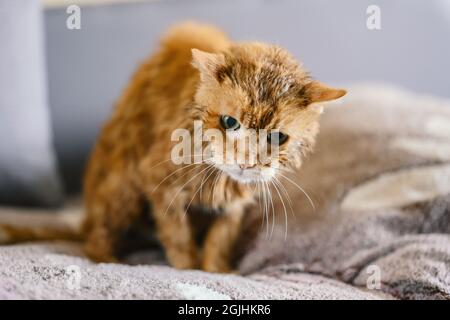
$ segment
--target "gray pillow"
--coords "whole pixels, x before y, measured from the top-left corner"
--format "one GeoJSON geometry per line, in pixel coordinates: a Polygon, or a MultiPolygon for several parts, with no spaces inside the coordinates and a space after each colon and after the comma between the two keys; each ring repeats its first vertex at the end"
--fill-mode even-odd
{"type": "Polygon", "coordinates": [[[52,146],[49,109],[47,103],[47,88],[42,26],[42,14],[40,6],[40,0],[0,0],[0,161],[0,204],[17,205],[38,205],[53,206],[59,204],[62,199],[62,192],[56,168],[54,151],[52,146]]]}

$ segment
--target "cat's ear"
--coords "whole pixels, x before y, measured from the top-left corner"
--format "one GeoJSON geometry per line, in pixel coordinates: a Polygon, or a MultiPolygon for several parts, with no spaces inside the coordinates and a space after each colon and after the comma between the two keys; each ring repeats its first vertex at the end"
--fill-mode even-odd
{"type": "Polygon", "coordinates": [[[323,102],[337,99],[345,95],[347,91],[343,89],[338,89],[330,87],[317,81],[313,81],[305,86],[305,93],[311,103],[323,102]]]}
{"type": "Polygon", "coordinates": [[[202,81],[210,79],[214,79],[218,69],[224,65],[225,59],[224,55],[219,53],[210,53],[206,52],[196,49],[192,49],[192,65],[200,71],[200,76],[202,81]]]}

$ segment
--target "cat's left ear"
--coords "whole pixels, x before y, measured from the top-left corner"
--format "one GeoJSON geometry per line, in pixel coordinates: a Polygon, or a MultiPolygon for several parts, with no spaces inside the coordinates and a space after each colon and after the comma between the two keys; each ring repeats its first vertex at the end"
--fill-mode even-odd
{"type": "Polygon", "coordinates": [[[305,93],[310,102],[313,103],[329,101],[334,100],[340,98],[345,95],[347,91],[343,89],[338,89],[330,87],[317,81],[313,81],[305,86],[305,93]]]}
{"type": "Polygon", "coordinates": [[[224,55],[219,53],[210,53],[206,52],[196,49],[192,49],[192,65],[200,71],[200,76],[202,81],[213,79],[215,79],[216,74],[219,68],[224,65],[225,59],[224,55]]]}

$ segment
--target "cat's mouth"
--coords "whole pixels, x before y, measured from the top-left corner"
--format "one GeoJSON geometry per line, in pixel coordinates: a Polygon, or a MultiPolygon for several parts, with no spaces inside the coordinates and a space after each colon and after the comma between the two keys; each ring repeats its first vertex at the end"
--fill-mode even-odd
{"type": "Polygon", "coordinates": [[[268,181],[273,178],[274,170],[270,168],[262,168],[257,166],[252,168],[242,168],[237,165],[218,165],[217,167],[223,172],[237,182],[246,184],[258,182],[263,181],[268,181]]]}

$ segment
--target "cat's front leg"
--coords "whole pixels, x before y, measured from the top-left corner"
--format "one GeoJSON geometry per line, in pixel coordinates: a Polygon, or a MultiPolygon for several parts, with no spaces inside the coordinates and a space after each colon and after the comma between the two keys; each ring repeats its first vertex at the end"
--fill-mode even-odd
{"type": "Polygon", "coordinates": [[[240,204],[235,204],[225,208],[225,209],[223,214],[219,216],[213,224],[208,232],[204,245],[202,265],[202,269],[209,272],[224,273],[228,273],[233,271],[231,264],[231,260],[233,256],[233,250],[241,231],[244,212],[244,206],[240,204]]]}
{"type": "Polygon", "coordinates": [[[184,208],[185,203],[185,199],[184,195],[167,191],[167,192],[153,195],[151,199],[153,206],[153,214],[156,224],[156,234],[164,249],[166,257],[172,266],[179,269],[195,269],[200,267],[199,255],[198,248],[195,241],[192,227],[184,208]]]}
{"type": "Polygon", "coordinates": [[[139,215],[142,210],[143,205],[140,193],[126,177],[118,173],[114,172],[100,181],[93,180],[98,176],[94,174],[88,176],[87,184],[85,190],[86,217],[83,227],[83,231],[85,239],[84,248],[86,255],[96,262],[118,262],[118,249],[122,240],[122,236],[139,215]]]}

